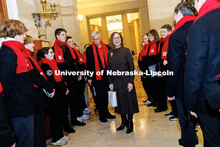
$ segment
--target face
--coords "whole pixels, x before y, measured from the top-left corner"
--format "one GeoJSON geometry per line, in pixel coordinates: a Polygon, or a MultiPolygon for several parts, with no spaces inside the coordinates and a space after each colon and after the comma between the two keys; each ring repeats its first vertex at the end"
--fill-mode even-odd
{"type": "Polygon", "coordinates": [[[72,48],[75,47],[74,43],[72,38],[71,38],[67,40],[68,45],[72,48]]]}
{"type": "Polygon", "coordinates": [[[86,45],[84,49],[85,50],[91,45],[86,45]]]}
{"type": "Polygon", "coordinates": [[[121,47],[121,38],[119,34],[117,33],[115,33],[112,39],[113,39],[113,43],[115,46],[115,48],[117,48],[121,47]]]}
{"type": "Polygon", "coordinates": [[[66,40],[66,32],[65,31],[61,31],[60,35],[56,35],[57,39],[63,42],[67,41],[66,40]]]}
{"type": "Polygon", "coordinates": [[[50,59],[48,60],[53,60],[54,58],[54,53],[52,49],[49,49],[47,54],[45,54],[45,58],[50,59]]]}
{"type": "Polygon", "coordinates": [[[171,32],[164,28],[162,28],[161,31],[161,37],[164,38],[171,33],[171,32]]]}
{"type": "Polygon", "coordinates": [[[148,43],[148,39],[147,35],[144,35],[143,37],[143,41],[146,45],[148,43]]]}
{"type": "Polygon", "coordinates": [[[154,36],[151,34],[149,34],[148,37],[149,41],[153,41],[154,40],[154,36]]]}
{"type": "Polygon", "coordinates": [[[34,52],[34,46],[35,46],[33,42],[31,43],[29,43],[25,45],[25,48],[29,49],[31,52],[34,52]]]}
{"type": "Polygon", "coordinates": [[[183,15],[179,10],[177,14],[176,12],[174,15],[174,19],[176,23],[183,17],[183,15]]]}
{"type": "Polygon", "coordinates": [[[93,40],[96,46],[100,46],[101,44],[101,39],[100,35],[95,35],[97,36],[93,37],[93,40]]]}
{"type": "Polygon", "coordinates": [[[194,4],[195,3],[194,5],[196,6],[194,6],[198,13],[199,11],[202,6],[206,1],[207,0],[195,0],[194,4]]]}
{"type": "Polygon", "coordinates": [[[13,38],[23,44],[24,42],[25,37],[26,39],[26,34],[21,34],[23,35],[17,35],[13,38]]]}

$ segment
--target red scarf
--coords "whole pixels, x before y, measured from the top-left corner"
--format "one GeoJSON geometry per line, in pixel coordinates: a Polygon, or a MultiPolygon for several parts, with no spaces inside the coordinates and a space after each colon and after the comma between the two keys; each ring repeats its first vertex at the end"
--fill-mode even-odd
{"type": "Polygon", "coordinates": [[[173,32],[170,34],[172,34],[186,23],[190,21],[195,21],[196,17],[194,16],[185,16],[179,20],[175,26],[173,32]]]}
{"type": "Polygon", "coordinates": [[[56,60],[50,60],[46,58],[43,58],[41,59],[42,63],[48,64],[52,70],[53,71],[53,75],[56,82],[58,82],[62,81],[62,76],[61,75],[57,75],[56,76],[55,71],[59,71],[59,68],[58,68],[56,60]]]}
{"type": "MultiPolygon", "coordinates": [[[[92,44],[94,57],[95,63],[95,72],[97,72],[95,73],[100,72],[100,67],[98,57],[95,43],[93,42],[92,44]]],[[[104,56],[105,61],[107,62],[108,49],[106,45],[101,41],[101,45],[103,50],[104,56]]],[[[102,79],[101,75],[98,75],[96,74],[96,80],[102,80],[102,79]]],[[[104,64],[103,67],[105,66],[104,64]]]]}
{"type": "Polygon", "coordinates": [[[63,51],[61,47],[58,45],[61,44],[63,46],[67,46],[69,49],[71,53],[73,59],[76,59],[76,57],[71,47],[65,42],[59,41],[61,40],[56,39],[55,43],[54,41],[54,46],[55,58],[57,62],[57,63],[61,63],[65,62],[63,55],[63,51]]]}
{"type": "Polygon", "coordinates": [[[29,59],[33,62],[37,69],[44,78],[47,79],[45,74],[42,70],[38,64],[31,55],[32,52],[28,49],[25,49],[25,53],[29,59]]]}
{"type": "Polygon", "coordinates": [[[33,70],[33,67],[30,62],[26,54],[25,53],[25,48],[24,44],[21,43],[17,41],[6,41],[2,43],[2,47],[4,45],[12,49],[13,50],[17,57],[17,64],[16,73],[19,74],[25,72],[29,72],[27,71],[33,70]]]}
{"type": "Polygon", "coordinates": [[[146,56],[147,54],[148,48],[148,44],[145,44],[143,48],[140,53],[139,57],[139,61],[143,61],[143,56],[146,56]]]}
{"type": "Polygon", "coordinates": [[[157,44],[154,40],[150,42],[149,41],[147,45],[145,44],[139,56],[139,61],[143,61],[143,56],[146,56],[147,54],[147,52],[149,57],[150,56],[157,55],[157,44]],[[148,49],[150,45],[150,48],[149,53],[148,53],[148,49]]]}
{"type": "Polygon", "coordinates": [[[200,18],[202,17],[209,12],[214,10],[220,8],[220,1],[218,0],[207,0],[202,6],[199,11],[198,16],[195,21],[196,21],[200,18]]]}
{"type": "Polygon", "coordinates": [[[167,60],[167,55],[168,51],[169,41],[170,34],[168,35],[164,38],[161,38],[158,46],[158,54],[160,51],[161,47],[161,43],[164,43],[161,51],[161,59],[166,60],[167,60]]]}
{"type": "Polygon", "coordinates": [[[86,55],[86,51],[84,51],[82,56],[83,60],[85,63],[86,65],[87,60],[86,55]]]}
{"type": "Polygon", "coordinates": [[[0,93],[2,93],[3,89],[1,82],[0,83],[0,93]]]}
{"type": "Polygon", "coordinates": [[[73,50],[76,54],[78,58],[79,64],[84,64],[85,62],[82,57],[82,56],[77,49],[73,48],[72,47],[73,50]]]}

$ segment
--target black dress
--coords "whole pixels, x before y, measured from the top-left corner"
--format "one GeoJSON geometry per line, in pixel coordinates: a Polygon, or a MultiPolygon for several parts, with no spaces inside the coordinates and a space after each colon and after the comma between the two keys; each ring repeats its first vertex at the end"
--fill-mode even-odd
{"type": "MultiPolygon", "coordinates": [[[[132,83],[134,86],[134,76],[125,76],[127,75],[119,76],[112,76],[108,75],[110,84],[113,84],[114,88],[114,90],[115,92],[116,90],[118,107],[116,108],[116,112],[123,115],[126,114],[133,114],[139,112],[138,104],[137,99],[135,88],[135,86],[129,93],[127,88],[128,84],[128,83],[132,83]]],[[[131,72],[129,71],[134,71],[134,66],[131,54],[129,49],[124,47],[121,47],[121,48],[110,50],[108,54],[108,58],[107,63],[108,71],[126,71],[131,72]]]]}

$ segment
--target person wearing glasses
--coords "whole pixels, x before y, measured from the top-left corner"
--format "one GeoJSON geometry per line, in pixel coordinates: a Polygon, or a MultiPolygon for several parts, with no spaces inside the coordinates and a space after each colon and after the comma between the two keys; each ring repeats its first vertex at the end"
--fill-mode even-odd
{"type": "MultiPolygon", "coordinates": [[[[133,114],[139,112],[136,92],[134,84],[134,75],[130,75],[126,76],[126,75],[119,76],[108,75],[109,79],[109,86],[110,90],[112,90],[116,91],[117,99],[117,103],[116,112],[120,114],[121,116],[121,120],[122,120],[121,124],[117,129],[117,131],[123,130],[126,125],[127,129],[126,133],[128,134],[132,132],[133,132],[133,114]]],[[[109,51],[107,60],[108,62],[107,67],[108,71],[133,72],[134,70],[134,65],[133,61],[132,56],[129,49],[124,47],[123,39],[120,33],[116,32],[113,32],[110,37],[109,46],[113,49],[109,51]]]]}
{"type": "Polygon", "coordinates": [[[94,98],[95,103],[99,113],[99,120],[102,122],[107,122],[108,120],[106,119],[115,119],[116,117],[110,114],[108,108],[108,89],[109,91],[108,84],[108,79],[106,74],[107,58],[108,52],[110,49],[110,47],[102,42],[100,33],[96,31],[95,30],[92,34],[93,43],[87,49],[86,53],[87,63],[86,62],[87,70],[94,72],[94,73],[92,77],[87,76],[89,85],[93,85],[96,95],[94,98]]]}

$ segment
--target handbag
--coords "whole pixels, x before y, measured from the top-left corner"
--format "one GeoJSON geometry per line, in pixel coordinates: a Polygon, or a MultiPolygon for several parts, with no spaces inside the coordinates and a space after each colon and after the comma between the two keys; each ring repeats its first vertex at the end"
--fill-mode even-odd
{"type": "Polygon", "coordinates": [[[117,98],[116,91],[108,91],[108,100],[109,106],[116,107],[117,107],[117,98]]]}

